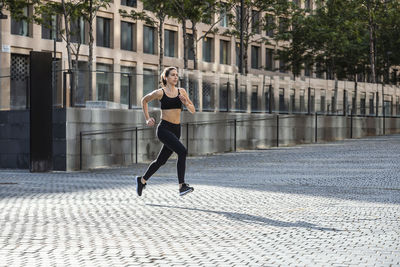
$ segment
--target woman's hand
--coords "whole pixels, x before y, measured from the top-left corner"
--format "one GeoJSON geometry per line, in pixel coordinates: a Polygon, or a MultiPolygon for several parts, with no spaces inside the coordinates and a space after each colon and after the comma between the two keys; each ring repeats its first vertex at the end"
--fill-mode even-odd
{"type": "Polygon", "coordinates": [[[146,125],[150,127],[154,126],[155,124],[155,119],[151,117],[151,119],[150,117],[147,121],[146,119],[146,125]]]}
{"type": "Polygon", "coordinates": [[[181,94],[180,93],[179,97],[182,103],[186,106],[189,104],[188,98],[185,96],[181,94]]]}

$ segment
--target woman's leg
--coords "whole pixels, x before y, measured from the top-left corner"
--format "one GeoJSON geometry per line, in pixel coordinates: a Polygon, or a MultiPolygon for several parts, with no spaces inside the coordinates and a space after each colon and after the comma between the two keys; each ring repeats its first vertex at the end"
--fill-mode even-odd
{"type": "Polygon", "coordinates": [[[142,179],[146,181],[163,165],[164,165],[173,152],[173,151],[169,149],[165,144],[162,148],[158,155],[157,159],[150,164],[146,172],[143,176],[142,179]]]}
{"type": "Polygon", "coordinates": [[[186,160],[187,151],[183,144],[179,141],[179,134],[178,132],[174,133],[168,130],[161,128],[159,128],[158,134],[159,140],[172,151],[176,153],[177,153],[178,157],[177,166],[177,171],[179,183],[180,184],[184,183],[185,174],[186,160]]]}

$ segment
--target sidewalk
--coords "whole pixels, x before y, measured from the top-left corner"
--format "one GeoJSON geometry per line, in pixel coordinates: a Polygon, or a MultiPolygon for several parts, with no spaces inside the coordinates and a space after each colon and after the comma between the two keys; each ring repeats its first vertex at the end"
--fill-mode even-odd
{"type": "Polygon", "coordinates": [[[87,172],[33,174],[26,171],[0,170],[0,266],[244,266],[400,266],[400,134],[322,144],[317,144],[189,158],[187,164],[187,181],[196,190],[183,198],[178,196],[175,160],[171,160],[152,177],[141,198],[136,196],[133,175],[143,173],[148,165],[141,164],[126,168],[105,169],[87,172]]]}

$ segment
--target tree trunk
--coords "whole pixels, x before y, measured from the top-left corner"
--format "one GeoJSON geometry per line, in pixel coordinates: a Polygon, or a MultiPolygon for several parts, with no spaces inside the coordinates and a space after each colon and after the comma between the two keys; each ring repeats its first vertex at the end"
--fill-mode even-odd
{"type": "Polygon", "coordinates": [[[192,24],[193,40],[193,46],[194,62],[194,70],[196,70],[198,69],[197,54],[197,35],[196,22],[195,24],[192,20],[192,24]]]}
{"type": "MultiPolygon", "coordinates": [[[[243,70],[244,58],[244,28],[244,0],[241,0],[240,15],[240,25],[239,29],[240,33],[240,41],[239,60],[239,72],[240,74],[244,74],[243,70]]],[[[247,64],[246,65],[247,67],[247,64]]]]}
{"type": "Polygon", "coordinates": [[[374,37],[374,29],[372,17],[370,7],[368,7],[369,19],[369,35],[370,53],[370,61],[371,69],[372,83],[376,83],[376,75],[375,56],[374,37]]]}
{"type": "Polygon", "coordinates": [[[186,24],[186,20],[183,20],[182,23],[183,41],[184,39],[183,45],[184,43],[184,69],[187,70],[188,68],[188,42],[187,37],[186,24]]]}
{"type": "Polygon", "coordinates": [[[92,0],[88,0],[90,1],[90,6],[89,25],[89,57],[88,68],[89,84],[88,100],[91,101],[93,97],[92,98],[92,93],[93,73],[93,46],[94,42],[93,29],[93,23],[92,0]]]}
{"type": "Polygon", "coordinates": [[[163,66],[164,50],[163,38],[164,30],[164,24],[165,16],[159,16],[159,74],[160,76],[163,70],[163,66]]]}
{"type": "Polygon", "coordinates": [[[71,52],[70,35],[70,31],[68,21],[68,17],[69,17],[65,8],[65,0],[62,0],[62,4],[64,19],[65,26],[66,44],[68,60],[68,67],[71,71],[72,67],[72,61],[71,52]]]}

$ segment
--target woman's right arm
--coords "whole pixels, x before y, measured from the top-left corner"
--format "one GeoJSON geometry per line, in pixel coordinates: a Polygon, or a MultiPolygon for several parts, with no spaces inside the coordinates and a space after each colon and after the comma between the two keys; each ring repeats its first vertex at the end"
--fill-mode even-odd
{"type": "Polygon", "coordinates": [[[155,119],[149,116],[148,109],[148,102],[149,102],[156,99],[161,99],[162,95],[162,90],[160,89],[158,89],[144,96],[141,101],[142,107],[143,112],[146,120],[146,124],[149,126],[154,126],[155,122],[155,119]]]}

